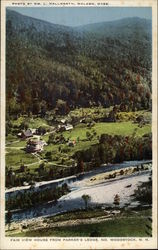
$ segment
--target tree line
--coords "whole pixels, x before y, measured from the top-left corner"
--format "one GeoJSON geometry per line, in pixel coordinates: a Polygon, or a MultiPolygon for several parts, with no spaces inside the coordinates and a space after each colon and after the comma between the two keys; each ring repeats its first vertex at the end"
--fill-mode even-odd
{"type": "Polygon", "coordinates": [[[135,40],[134,39],[135,26],[131,26],[132,30],[132,40],[130,36],[125,39],[120,30],[120,36],[112,36],[108,33],[109,38],[104,36],[107,34],[101,34],[101,39],[97,33],[92,34],[88,33],[78,37],[78,33],[55,30],[54,33],[48,32],[49,28],[44,31],[37,31],[37,27],[33,29],[32,26],[26,28],[27,24],[22,18],[23,28],[19,27],[15,19],[11,18],[9,13],[6,26],[7,30],[6,39],[6,102],[7,114],[14,116],[31,113],[45,115],[45,111],[54,109],[57,114],[66,114],[76,107],[91,107],[91,105],[97,106],[100,104],[104,107],[108,107],[117,104],[127,105],[133,110],[147,109],[151,108],[151,42],[149,34],[142,27],[141,31],[142,35],[135,40]]]}
{"type": "Polygon", "coordinates": [[[6,201],[6,210],[11,211],[9,210],[20,209],[31,208],[31,207],[39,205],[47,202],[50,201],[54,202],[56,204],[58,199],[69,192],[69,189],[66,183],[60,187],[48,188],[41,190],[35,190],[35,189],[32,185],[31,190],[22,192],[19,191],[14,197],[9,197],[6,201]]]}

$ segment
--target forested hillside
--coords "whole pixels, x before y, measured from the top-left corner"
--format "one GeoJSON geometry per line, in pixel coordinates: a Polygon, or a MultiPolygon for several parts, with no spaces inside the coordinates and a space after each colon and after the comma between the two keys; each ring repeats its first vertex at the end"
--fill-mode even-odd
{"type": "Polygon", "coordinates": [[[74,28],[52,24],[47,22],[24,16],[8,9],[6,13],[6,94],[7,112],[9,115],[30,113],[37,114],[41,112],[43,114],[48,110],[54,109],[60,114],[65,114],[75,107],[88,107],[101,105],[107,107],[117,104],[124,108],[127,104],[129,110],[151,109],[151,47],[152,43],[151,38],[151,21],[145,19],[135,18],[124,19],[117,21],[87,25],[74,28]]]}

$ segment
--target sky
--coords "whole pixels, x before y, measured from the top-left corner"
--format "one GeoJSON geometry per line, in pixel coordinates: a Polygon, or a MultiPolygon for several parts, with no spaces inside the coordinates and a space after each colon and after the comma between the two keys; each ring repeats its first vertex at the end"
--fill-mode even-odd
{"type": "Polygon", "coordinates": [[[152,17],[152,12],[151,8],[147,7],[12,7],[8,9],[10,9],[14,10],[24,15],[47,21],[56,24],[64,25],[69,26],[78,26],[87,24],[100,22],[111,21],[129,17],[138,17],[142,18],[151,19],[152,17]]]}

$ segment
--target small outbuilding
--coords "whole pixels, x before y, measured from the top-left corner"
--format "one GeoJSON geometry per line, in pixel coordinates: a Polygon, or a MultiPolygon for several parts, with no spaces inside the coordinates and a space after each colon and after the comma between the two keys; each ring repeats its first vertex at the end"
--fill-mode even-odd
{"type": "Polygon", "coordinates": [[[71,147],[74,147],[76,145],[76,141],[74,140],[72,141],[68,141],[67,145],[71,147]]]}
{"type": "Polygon", "coordinates": [[[69,131],[73,129],[73,125],[69,124],[65,125],[58,125],[58,127],[57,131],[61,132],[65,131],[69,131]]]}
{"type": "Polygon", "coordinates": [[[31,129],[26,129],[28,130],[24,130],[19,134],[18,134],[20,137],[24,139],[29,138],[33,136],[33,133],[31,129]]]}

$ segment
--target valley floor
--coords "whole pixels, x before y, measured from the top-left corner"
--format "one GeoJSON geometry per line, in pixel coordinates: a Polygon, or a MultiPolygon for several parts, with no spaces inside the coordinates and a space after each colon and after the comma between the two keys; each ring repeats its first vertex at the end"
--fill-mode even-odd
{"type": "MultiPolygon", "coordinates": [[[[132,174],[132,168],[123,168],[126,173],[124,176],[118,176],[113,180],[106,180],[105,178],[107,174],[112,172],[94,174],[93,176],[89,176],[70,184],[71,192],[61,197],[55,206],[51,203],[44,204],[38,208],[32,209],[25,211],[18,212],[14,214],[14,221],[9,225],[11,226],[6,225],[6,236],[61,236],[88,236],[94,231],[97,229],[102,236],[126,236],[145,236],[146,232],[144,230],[148,217],[151,217],[151,209],[145,206],[141,205],[138,201],[134,201],[133,198],[134,191],[143,183],[148,181],[151,169],[150,170],[151,164],[143,164],[150,169],[140,171],[132,174]],[[86,210],[82,197],[84,194],[89,195],[91,199],[86,210]],[[120,194],[120,202],[119,206],[113,204],[115,194],[120,194]],[[35,217],[35,211],[39,212],[35,217]],[[135,224],[136,226],[134,231],[135,224]]],[[[151,221],[148,221],[150,226],[151,221]]]]}
{"type": "Polygon", "coordinates": [[[60,237],[88,237],[93,235],[97,237],[149,237],[151,233],[150,230],[146,231],[146,225],[150,227],[151,225],[150,216],[151,218],[151,209],[133,211],[113,210],[106,210],[96,209],[98,210],[77,211],[79,212],[65,214],[49,218],[43,220],[41,219],[28,224],[27,229],[23,229],[15,223],[12,226],[12,230],[6,232],[6,236],[25,237],[47,237],[51,236],[60,237]]]}
{"type": "MultiPolygon", "coordinates": [[[[144,148],[144,152],[148,152],[150,139],[148,138],[151,131],[151,123],[143,125],[134,122],[136,116],[141,114],[120,113],[122,118],[116,122],[96,122],[91,129],[88,124],[79,123],[75,125],[72,131],[55,132],[55,138],[64,137],[65,141],[55,142],[50,140],[53,129],[53,126],[48,126],[47,121],[40,120],[41,124],[47,126],[51,131],[39,137],[47,143],[42,152],[38,153],[26,153],[27,140],[18,139],[13,128],[6,141],[6,162],[8,178],[8,184],[6,192],[6,201],[9,194],[16,192],[27,192],[33,183],[34,190],[39,188],[40,194],[42,197],[41,187],[44,182],[48,186],[62,178],[71,190],[59,198],[55,204],[53,199],[35,205],[31,205],[27,207],[23,206],[12,212],[12,223],[6,225],[6,236],[25,236],[30,237],[37,236],[50,236],[69,237],[73,236],[84,237],[92,236],[113,237],[134,237],[138,236],[146,237],[151,235],[151,232],[146,232],[146,224],[151,228],[151,206],[145,206],[138,201],[133,199],[135,192],[143,183],[147,183],[151,177],[151,173],[152,161],[134,161],[138,157],[133,157],[133,162],[131,161],[118,164],[108,164],[108,157],[105,165],[101,167],[99,162],[94,168],[90,170],[91,174],[86,175],[87,171],[86,166],[78,172],[71,172],[72,166],[77,167],[77,157],[74,161],[77,152],[83,152],[86,159],[86,150],[94,148],[95,145],[99,143],[102,135],[107,134],[109,139],[116,135],[121,136],[122,141],[130,138],[131,142],[125,141],[126,147],[125,153],[131,155],[131,151],[136,155],[140,153],[136,147],[137,143],[140,140],[144,148]],[[119,206],[114,205],[114,196],[119,195],[120,199],[119,206]],[[90,198],[87,209],[83,197],[87,194],[90,198]],[[69,147],[67,141],[75,141],[75,146],[69,147]],[[70,180],[66,176],[75,177],[75,180],[70,180]],[[50,176],[51,172],[53,169],[53,177],[50,176]],[[136,137],[137,141],[133,144],[136,137]],[[100,170],[104,167],[104,171],[100,170]],[[81,176],[81,180],[77,178],[81,176]]],[[[117,143],[116,137],[112,145],[108,144],[106,138],[104,147],[102,151],[102,158],[111,146],[109,154],[116,153],[120,150],[121,144],[117,143]]],[[[39,122],[39,118],[28,118],[30,128],[35,129],[39,122]]],[[[23,120],[20,117],[13,125],[19,128],[23,120]]],[[[142,156],[137,159],[150,159],[145,154],[146,158],[142,156]]]]}

